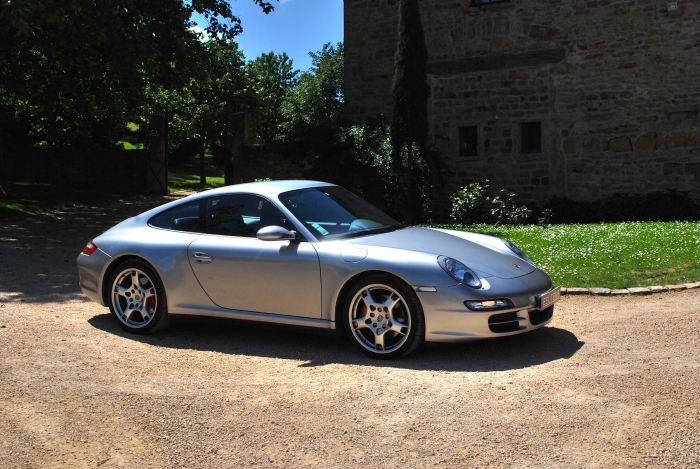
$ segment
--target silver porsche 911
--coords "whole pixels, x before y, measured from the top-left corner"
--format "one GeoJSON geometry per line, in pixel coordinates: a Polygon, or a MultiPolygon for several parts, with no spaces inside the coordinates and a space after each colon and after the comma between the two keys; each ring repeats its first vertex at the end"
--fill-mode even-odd
{"type": "Polygon", "coordinates": [[[340,186],[314,181],[273,181],[235,185],[206,191],[161,206],[124,221],[88,243],[77,259],[81,290],[94,301],[109,308],[124,329],[137,333],[153,332],[166,326],[170,314],[214,316],[340,330],[367,355],[381,359],[407,355],[425,341],[456,342],[518,334],[544,326],[550,321],[561,290],[513,244],[500,238],[465,232],[404,226],[340,186]]]}

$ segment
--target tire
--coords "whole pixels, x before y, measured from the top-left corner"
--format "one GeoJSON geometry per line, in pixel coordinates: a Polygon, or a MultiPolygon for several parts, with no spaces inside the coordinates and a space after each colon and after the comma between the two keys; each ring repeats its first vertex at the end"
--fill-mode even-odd
{"type": "Polygon", "coordinates": [[[166,292],[161,279],[153,267],[144,261],[138,260],[129,260],[118,266],[110,277],[109,304],[110,310],[115,316],[123,329],[130,332],[140,334],[147,334],[161,330],[166,326],[168,321],[166,292]]]}
{"type": "Polygon", "coordinates": [[[365,278],[357,282],[346,295],[342,312],[343,328],[351,341],[363,352],[372,358],[385,359],[397,358],[409,354],[424,342],[424,316],[422,307],[416,294],[403,282],[390,275],[376,274],[365,278]]]}

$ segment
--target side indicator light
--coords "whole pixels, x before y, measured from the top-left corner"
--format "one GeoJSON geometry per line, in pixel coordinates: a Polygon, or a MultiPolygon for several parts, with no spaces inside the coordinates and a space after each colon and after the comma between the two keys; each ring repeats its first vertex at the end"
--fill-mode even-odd
{"type": "Polygon", "coordinates": [[[94,244],[92,240],[85,246],[85,247],[82,252],[83,254],[88,255],[88,256],[92,254],[98,249],[97,245],[94,244]]]}

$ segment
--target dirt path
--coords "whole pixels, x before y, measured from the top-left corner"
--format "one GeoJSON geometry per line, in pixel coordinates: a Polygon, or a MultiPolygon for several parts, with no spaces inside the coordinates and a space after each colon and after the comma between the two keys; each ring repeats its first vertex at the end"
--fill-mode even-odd
{"type": "Polygon", "coordinates": [[[551,326],[522,336],[462,345],[430,346],[403,360],[383,363],[366,358],[341,339],[291,330],[264,329],[226,320],[185,319],[163,333],[143,338],[124,334],[105,309],[80,297],[74,259],[88,240],[121,219],[165,200],[151,197],[108,209],[84,208],[49,216],[0,221],[0,325],[0,403],[0,468],[51,467],[289,467],[692,467],[700,467],[700,290],[618,298],[565,297],[558,305],[551,326]]]}

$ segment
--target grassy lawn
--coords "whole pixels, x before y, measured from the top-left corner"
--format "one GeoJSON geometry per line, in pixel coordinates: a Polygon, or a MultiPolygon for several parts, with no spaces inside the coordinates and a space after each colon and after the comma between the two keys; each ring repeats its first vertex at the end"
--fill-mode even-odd
{"type": "Polygon", "coordinates": [[[170,167],[168,174],[168,184],[170,192],[189,191],[199,191],[224,185],[224,167],[211,164],[212,158],[205,158],[205,170],[207,185],[200,184],[199,169],[199,163],[198,158],[195,163],[178,168],[170,167]]]}
{"type": "Polygon", "coordinates": [[[440,226],[446,228],[478,232],[508,239],[520,247],[537,265],[550,274],[555,284],[567,287],[597,287],[620,288],[697,282],[700,278],[700,222],[633,222],[621,223],[574,225],[556,225],[546,228],[535,226],[506,226],[478,225],[466,227],[440,226]]]}

